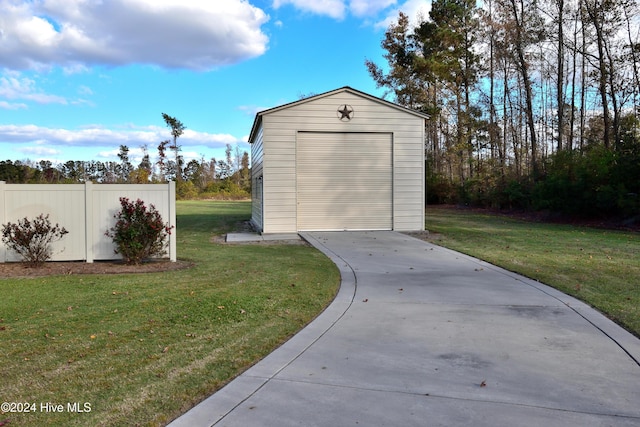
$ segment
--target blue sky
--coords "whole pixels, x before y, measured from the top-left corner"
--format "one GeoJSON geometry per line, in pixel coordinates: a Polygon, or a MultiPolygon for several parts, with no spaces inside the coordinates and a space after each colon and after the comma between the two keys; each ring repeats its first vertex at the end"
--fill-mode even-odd
{"type": "Polygon", "coordinates": [[[179,141],[185,158],[223,159],[225,143],[249,151],[246,140],[257,111],[294,101],[305,95],[321,93],[347,85],[380,97],[385,91],[376,88],[364,65],[365,58],[384,65],[380,43],[390,22],[396,21],[399,9],[415,18],[428,15],[430,0],[103,0],[0,0],[0,160],[49,160],[55,163],[71,160],[116,160],[119,145],[128,145],[133,162],[139,161],[142,144],[146,144],[153,158],[158,143],[171,137],[160,115],[166,113],[182,121],[187,129],[179,141]]]}

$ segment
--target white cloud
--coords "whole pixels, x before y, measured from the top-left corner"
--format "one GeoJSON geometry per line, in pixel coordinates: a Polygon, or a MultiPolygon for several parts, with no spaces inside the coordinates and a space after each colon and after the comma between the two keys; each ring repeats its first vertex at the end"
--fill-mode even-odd
{"type": "Polygon", "coordinates": [[[238,107],[237,108],[237,109],[243,112],[247,115],[252,117],[256,115],[256,114],[260,112],[268,109],[273,107],[264,107],[253,105],[243,105],[238,107]]]}
{"type": "MultiPolygon", "coordinates": [[[[144,152],[142,148],[138,147],[129,147],[128,155],[130,162],[135,164],[140,162],[144,156],[144,152]]],[[[117,149],[98,151],[97,157],[108,160],[113,160],[118,159],[118,155],[120,152],[119,146],[117,149]]],[[[150,157],[154,150],[148,148],[148,153],[150,157]]]]}
{"type": "Polygon", "coordinates": [[[325,15],[335,19],[343,19],[346,14],[346,7],[343,0],[273,0],[273,8],[277,9],[285,5],[289,4],[300,10],[320,15],[325,15]]]}
{"type": "Polygon", "coordinates": [[[82,95],[93,95],[93,92],[91,88],[87,86],[83,85],[80,85],[78,88],[78,93],[82,95]]]}
{"type": "Polygon", "coordinates": [[[357,18],[366,18],[366,22],[375,21],[374,27],[380,29],[385,29],[392,23],[397,21],[398,14],[401,10],[411,18],[411,25],[416,26],[422,20],[427,19],[431,4],[431,0],[407,0],[398,5],[398,0],[273,0],[273,8],[277,9],[284,6],[289,5],[304,12],[327,16],[335,19],[342,20],[349,13],[357,18]]]}
{"type": "Polygon", "coordinates": [[[28,108],[26,104],[22,103],[10,103],[6,101],[0,101],[0,109],[11,110],[27,109],[28,108]]]}
{"type": "Polygon", "coordinates": [[[220,147],[229,144],[234,144],[240,141],[235,136],[228,134],[212,134],[192,131],[187,129],[180,139],[183,140],[183,145],[201,145],[213,147],[220,147]]]}
{"type": "MultiPolygon", "coordinates": [[[[112,159],[116,158],[120,151],[119,149],[113,149],[111,150],[99,151],[97,155],[97,157],[105,159],[112,159]]],[[[129,152],[130,156],[131,152],[129,152]]]]}
{"type": "Polygon", "coordinates": [[[88,73],[89,72],[89,68],[83,64],[77,63],[73,63],[63,67],[63,71],[66,76],[70,76],[72,75],[84,73],[88,73]]]}
{"type": "MultiPolygon", "coordinates": [[[[87,126],[80,129],[66,129],[42,127],[34,125],[0,125],[0,143],[6,143],[45,144],[49,147],[97,147],[119,147],[119,145],[127,145],[131,150],[146,143],[150,150],[154,150],[160,142],[171,138],[169,130],[164,127],[154,126],[140,127],[129,125],[125,126],[121,129],[109,129],[99,126],[87,126]]],[[[214,134],[186,129],[178,141],[182,147],[201,146],[211,148],[220,148],[228,144],[235,144],[244,141],[228,134],[214,134]]]]}
{"type": "Polygon", "coordinates": [[[349,6],[351,13],[358,17],[363,17],[376,15],[376,14],[392,5],[396,5],[396,0],[351,0],[349,6]]]}
{"type": "Polygon", "coordinates": [[[120,0],[98,1],[76,0],[36,0],[30,1],[0,0],[0,65],[12,69],[42,68],[59,65],[72,72],[82,70],[85,64],[125,65],[134,63],[151,64],[169,68],[183,68],[195,70],[207,70],[261,55],[266,51],[268,39],[260,27],[270,19],[265,12],[243,0],[206,1],[162,0],[120,0]]]}
{"type": "Polygon", "coordinates": [[[18,73],[10,72],[0,78],[0,98],[12,100],[18,99],[31,101],[43,104],[60,104],[67,105],[67,100],[63,97],[44,93],[37,89],[35,80],[29,78],[21,77],[18,73]]]}
{"type": "Polygon", "coordinates": [[[61,152],[60,150],[42,146],[31,146],[27,147],[23,147],[18,149],[19,152],[24,153],[30,156],[36,156],[40,158],[51,156],[54,157],[58,156],[61,152]]]}
{"type": "Polygon", "coordinates": [[[390,24],[397,22],[399,12],[401,11],[409,17],[410,21],[410,26],[414,27],[420,24],[420,22],[428,19],[431,8],[431,1],[425,0],[408,0],[398,7],[388,11],[385,18],[375,24],[375,28],[384,29],[388,28],[390,24]]]}

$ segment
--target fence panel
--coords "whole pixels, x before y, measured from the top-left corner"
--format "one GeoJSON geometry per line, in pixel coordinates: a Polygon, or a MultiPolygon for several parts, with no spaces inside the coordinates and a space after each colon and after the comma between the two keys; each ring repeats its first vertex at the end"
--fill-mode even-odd
{"type": "MultiPolygon", "coordinates": [[[[164,222],[168,222],[172,211],[175,211],[175,196],[170,203],[167,193],[167,185],[132,184],[127,186],[119,185],[102,185],[93,185],[93,204],[92,208],[93,214],[93,253],[96,259],[117,259],[121,257],[114,253],[114,248],[110,238],[104,238],[104,232],[113,226],[115,222],[114,216],[120,209],[119,197],[126,197],[133,201],[140,199],[144,201],[146,206],[154,205],[162,217],[164,222]]],[[[175,218],[171,224],[175,226],[175,218]]]]}
{"type": "MultiPolygon", "coordinates": [[[[175,183],[161,184],[93,184],[89,182],[85,184],[7,184],[0,181],[0,224],[15,222],[25,217],[32,219],[41,214],[49,214],[49,218],[52,223],[58,223],[70,232],[61,240],[52,245],[53,251],[52,261],[86,260],[86,261],[119,259],[121,255],[115,254],[112,240],[104,233],[115,224],[114,216],[120,209],[119,197],[126,197],[134,201],[141,198],[147,206],[153,204],[161,215],[164,221],[175,227],[175,183]]],[[[9,250],[0,241],[0,262],[20,260],[16,254],[9,250]]],[[[176,228],[171,233],[167,256],[172,261],[176,261],[176,228]]]]}

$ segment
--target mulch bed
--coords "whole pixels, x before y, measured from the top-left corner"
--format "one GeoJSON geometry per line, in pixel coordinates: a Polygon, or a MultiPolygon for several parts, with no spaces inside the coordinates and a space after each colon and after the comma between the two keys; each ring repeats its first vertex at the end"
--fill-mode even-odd
{"type": "Polygon", "coordinates": [[[171,262],[167,260],[152,260],[139,265],[127,265],[120,261],[97,261],[92,263],[88,263],[80,261],[76,262],[48,262],[41,266],[37,267],[29,267],[25,264],[20,262],[0,263],[0,278],[37,277],[56,275],[104,274],[125,274],[148,273],[179,270],[192,267],[194,263],[183,261],[171,262]]]}

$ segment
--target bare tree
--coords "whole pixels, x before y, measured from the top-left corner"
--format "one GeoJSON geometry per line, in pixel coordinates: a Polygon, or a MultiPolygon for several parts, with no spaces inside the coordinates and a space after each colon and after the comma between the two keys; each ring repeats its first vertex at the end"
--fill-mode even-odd
{"type": "Polygon", "coordinates": [[[181,136],[186,128],[183,123],[175,118],[168,115],[162,112],[162,116],[167,126],[171,129],[171,133],[173,137],[173,144],[168,147],[169,149],[173,150],[175,154],[176,176],[176,181],[182,181],[182,166],[181,168],[182,160],[179,154],[181,147],[177,143],[177,138],[181,136]]]}
{"type": "Polygon", "coordinates": [[[158,150],[158,160],[156,163],[158,167],[159,171],[158,171],[160,182],[166,182],[167,166],[166,149],[170,142],[166,140],[160,143],[157,148],[158,150]]]}

